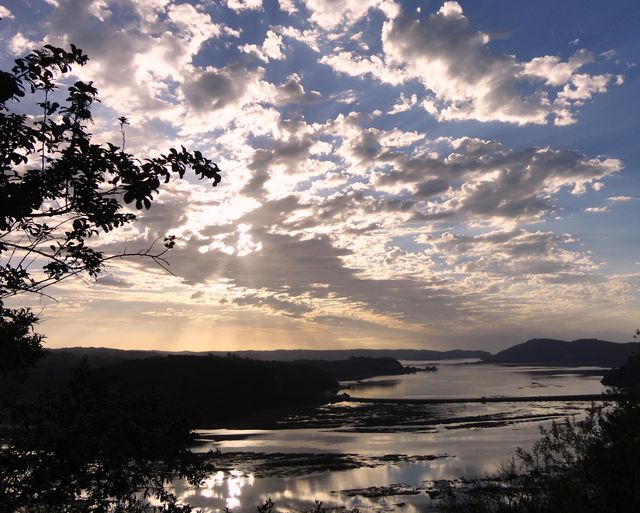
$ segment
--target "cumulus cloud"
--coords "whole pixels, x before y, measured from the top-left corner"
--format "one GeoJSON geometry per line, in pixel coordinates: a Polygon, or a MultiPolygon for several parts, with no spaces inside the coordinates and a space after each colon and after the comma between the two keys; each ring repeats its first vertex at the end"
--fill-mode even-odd
{"type": "Polygon", "coordinates": [[[320,52],[319,42],[321,35],[319,31],[315,29],[308,29],[302,30],[289,26],[287,27],[279,27],[278,31],[281,35],[303,43],[316,52],[320,52]]]}
{"type": "Polygon", "coordinates": [[[551,90],[538,87],[529,94],[521,94],[519,84],[526,77],[542,79],[548,86],[565,86],[557,98],[565,106],[575,100],[585,100],[596,92],[604,92],[610,80],[606,76],[593,77],[586,74],[575,76],[576,70],[593,59],[588,52],[579,51],[565,63],[555,56],[543,56],[524,63],[518,62],[515,57],[492,52],[488,46],[490,35],[474,30],[457,2],[449,1],[437,12],[425,20],[418,20],[404,10],[397,17],[386,22],[382,32],[385,55],[391,62],[404,66],[409,76],[418,80],[428,89],[434,92],[438,101],[437,116],[442,119],[476,119],[482,121],[500,121],[521,124],[547,122],[549,115],[561,108],[554,106],[551,90]]]}
{"type": "Polygon", "coordinates": [[[583,50],[579,50],[565,63],[558,56],[546,56],[533,58],[532,60],[523,64],[522,76],[529,76],[544,80],[547,85],[554,86],[562,86],[568,83],[572,78],[574,74],[580,67],[593,61],[593,57],[590,52],[583,50]]]}
{"type": "MultiPolygon", "coordinates": [[[[383,54],[367,54],[341,49],[322,57],[320,62],[332,67],[337,72],[358,77],[370,76],[388,84],[397,85],[413,80],[418,80],[433,97],[422,102],[425,109],[439,120],[477,120],[485,122],[498,121],[519,124],[544,124],[552,120],[560,126],[575,123],[574,111],[595,94],[606,92],[612,81],[612,75],[591,75],[577,71],[594,60],[591,53],[581,48],[565,62],[555,55],[536,57],[527,62],[519,62],[515,56],[493,52],[489,47],[490,35],[474,29],[458,2],[448,0],[437,12],[424,19],[417,19],[415,14],[399,8],[386,10],[388,17],[382,28],[383,54]]],[[[337,12],[327,20],[340,20],[337,12]]]]}
{"type": "Polygon", "coordinates": [[[461,272],[477,273],[481,272],[503,277],[508,276],[524,279],[526,275],[554,275],[570,273],[589,280],[588,272],[598,267],[588,254],[569,250],[565,246],[575,241],[571,236],[539,231],[532,232],[519,228],[507,231],[496,231],[474,236],[460,235],[447,232],[434,236],[429,235],[418,237],[418,241],[430,245],[435,253],[443,256],[449,265],[453,265],[461,272]]]}
{"type": "Polygon", "coordinates": [[[126,288],[132,288],[133,284],[125,279],[114,275],[104,275],[97,278],[95,282],[98,285],[107,287],[126,288]]]}
{"type": "Polygon", "coordinates": [[[35,42],[30,40],[20,32],[19,32],[11,38],[9,44],[9,48],[12,54],[18,56],[25,54],[36,47],[37,45],[35,42]]]}
{"type": "Polygon", "coordinates": [[[356,77],[363,77],[367,75],[371,75],[381,81],[393,85],[399,85],[403,83],[407,80],[407,74],[404,70],[397,66],[392,66],[386,63],[385,60],[377,55],[364,56],[360,55],[355,52],[345,51],[322,56],[319,62],[328,65],[337,72],[356,77]]]}
{"type": "MultiPolygon", "coordinates": [[[[121,0],[117,2],[61,0],[46,22],[48,43],[77,43],[92,57],[87,68],[75,70],[79,78],[94,81],[103,98],[93,131],[108,141],[120,135],[106,117],[125,113],[135,121],[127,131],[127,147],[142,156],[181,143],[218,161],[225,177],[217,189],[176,181],[165,187],[150,211],[141,213],[140,223],[103,237],[104,250],[146,248],[167,231],[180,238],[169,257],[174,276],[150,279],[144,262],[131,263],[124,278],[110,274],[98,279],[95,296],[108,291],[148,303],[148,317],[197,321],[206,317],[219,324],[233,317],[233,330],[248,319],[325,329],[357,329],[367,333],[442,334],[463,319],[480,330],[501,320],[516,325],[547,309],[566,312],[577,304],[602,306],[602,301],[620,301],[629,294],[627,279],[604,275],[599,261],[573,235],[554,233],[546,221],[558,216],[580,194],[580,215],[606,211],[593,198],[624,165],[615,158],[582,151],[518,145],[512,149],[496,140],[462,136],[466,123],[451,129],[437,121],[460,120],[572,124],[578,108],[623,79],[610,72],[615,63],[574,46],[569,54],[528,55],[526,60],[496,50],[490,35],[475,29],[458,2],[448,1],[431,15],[405,10],[388,0],[334,2],[330,0],[281,0],[273,22],[291,24],[266,26],[257,38],[241,22],[260,15],[261,0],[232,0],[223,8],[192,2],[121,0]],[[167,310],[160,290],[172,286],[174,306],[167,310]],[[156,292],[141,292],[140,283],[153,283],[156,292]],[[589,72],[597,63],[599,74],[589,72]]],[[[38,31],[15,32],[10,51],[29,48],[38,31]]],[[[633,196],[609,196],[607,206],[633,200],[633,196]]]]}
{"type": "Polygon", "coordinates": [[[379,8],[389,12],[394,12],[397,8],[394,2],[390,0],[344,0],[340,2],[338,9],[335,0],[303,0],[304,5],[311,14],[310,20],[326,30],[334,29],[343,23],[349,25],[361,18],[372,8],[379,8]]]}
{"type": "Polygon", "coordinates": [[[282,37],[271,30],[269,30],[264,41],[260,47],[254,44],[252,45],[249,44],[240,46],[239,49],[243,52],[254,56],[260,60],[267,62],[270,60],[282,60],[285,56],[283,52],[283,41],[282,37]]]}
{"type": "Polygon", "coordinates": [[[287,104],[291,103],[308,105],[317,103],[322,99],[322,95],[316,91],[312,91],[306,92],[302,84],[300,76],[294,73],[287,77],[286,82],[277,87],[275,95],[275,102],[279,104],[287,104]]]}
{"type": "Polygon", "coordinates": [[[262,10],[262,0],[226,0],[226,6],[230,9],[237,11],[254,10],[262,10]]]}
{"type": "Polygon", "coordinates": [[[431,153],[408,157],[401,155],[394,159],[395,166],[391,171],[378,174],[377,183],[384,187],[413,186],[419,195],[421,190],[430,191],[436,182],[442,190],[449,191],[437,202],[431,202],[421,213],[420,217],[436,214],[476,215],[486,218],[525,218],[534,219],[553,209],[551,195],[566,187],[577,193],[583,192],[587,185],[619,171],[623,167],[618,159],[590,158],[575,152],[555,150],[548,148],[534,148],[518,151],[505,150],[498,143],[469,138],[450,140],[452,152],[440,157],[431,153]],[[445,188],[445,182],[451,184],[451,189],[445,188]]]}
{"type": "Polygon", "coordinates": [[[240,66],[229,66],[220,69],[211,67],[196,71],[183,82],[182,89],[185,97],[196,110],[214,110],[221,109],[229,105],[235,105],[241,103],[251,84],[256,84],[262,72],[255,73],[240,66]]]}
{"type": "Polygon", "coordinates": [[[63,0],[53,11],[48,20],[47,42],[63,45],[73,42],[91,56],[88,66],[73,70],[81,79],[94,81],[99,87],[102,98],[112,107],[140,120],[155,117],[175,121],[177,103],[170,93],[176,81],[181,81],[193,72],[192,59],[207,41],[220,36],[222,28],[211,19],[210,15],[187,3],[175,4],[171,2],[150,3],[127,0],[106,8],[102,2],[88,2],[76,0],[63,0]],[[127,19],[127,28],[123,29],[121,16],[126,12],[135,14],[133,18],[127,19]]]}
{"type": "Polygon", "coordinates": [[[16,18],[15,17],[11,12],[9,9],[2,5],[0,5],[0,18],[12,19],[16,18]]]}
{"type": "Polygon", "coordinates": [[[416,105],[417,101],[417,95],[413,94],[407,97],[405,97],[404,93],[401,93],[400,97],[397,102],[387,114],[396,114],[402,112],[408,111],[416,105]]]}

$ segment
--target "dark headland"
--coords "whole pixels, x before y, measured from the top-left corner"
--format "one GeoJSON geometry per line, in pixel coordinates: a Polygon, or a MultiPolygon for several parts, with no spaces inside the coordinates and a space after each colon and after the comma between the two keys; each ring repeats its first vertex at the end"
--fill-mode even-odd
{"type": "Polygon", "coordinates": [[[512,346],[495,354],[482,358],[485,363],[532,365],[617,367],[621,365],[635,352],[640,351],[640,342],[618,343],[595,339],[580,339],[572,341],[567,341],[552,339],[532,339],[523,343],[512,346]]]}
{"type": "MultiPolygon", "coordinates": [[[[128,395],[152,396],[182,411],[198,424],[222,423],[252,417],[262,418],[274,411],[289,412],[293,409],[321,403],[332,399],[339,387],[338,381],[360,380],[375,376],[399,375],[428,369],[404,366],[399,361],[474,359],[487,363],[517,365],[621,367],[633,353],[640,350],[640,343],[616,343],[592,339],[582,339],[571,342],[549,339],[533,339],[493,354],[482,351],[378,350],[373,349],[341,350],[295,350],[189,353],[170,353],[155,351],[130,351],[101,348],[77,348],[50,350],[24,378],[17,382],[8,378],[0,379],[0,399],[16,391],[23,399],[36,399],[40,394],[63,389],[81,364],[85,365],[91,375],[109,387],[128,395]]],[[[611,372],[606,385],[629,382],[637,372],[637,366],[611,372]]]]}

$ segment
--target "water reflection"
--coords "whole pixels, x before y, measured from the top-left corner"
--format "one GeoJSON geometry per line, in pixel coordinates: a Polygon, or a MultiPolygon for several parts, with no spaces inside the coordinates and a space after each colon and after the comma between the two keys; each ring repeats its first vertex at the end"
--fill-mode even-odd
{"type": "MultiPolygon", "coordinates": [[[[522,425],[485,429],[442,430],[431,433],[357,434],[310,430],[288,430],[264,431],[244,439],[212,442],[209,447],[219,447],[223,452],[232,451],[254,452],[257,447],[274,452],[285,450],[313,452],[330,452],[372,454],[449,454],[448,458],[406,463],[393,463],[383,466],[358,468],[349,470],[316,472],[293,477],[278,475],[256,478],[253,473],[239,470],[220,471],[208,478],[202,488],[194,491],[183,484],[177,490],[193,505],[208,511],[221,511],[226,507],[242,511],[250,511],[270,497],[281,510],[298,511],[311,509],[315,500],[321,500],[329,507],[357,507],[375,510],[387,508],[393,509],[397,503],[405,503],[403,511],[423,510],[431,504],[428,495],[424,491],[412,496],[400,495],[372,498],[345,494],[345,490],[400,484],[412,486],[422,485],[424,481],[477,477],[496,470],[500,461],[506,459],[516,446],[529,447],[538,436],[538,426],[532,423],[522,425]]],[[[256,455],[256,459],[265,458],[265,455],[256,455]]]]}
{"type": "MultiPolygon", "coordinates": [[[[423,372],[395,377],[391,381],[388,376],[373,378],[359,382],[355,390],[345,389],[341,391],[357,397],[376,398],[397,398],[412,399],[511,396],[515,395],[522,396],[584,394],[597,394],[603,392],[604,388],[600,383],[602,369],[595,367],[578,367],[574,368],[537,366],[514,366],[473,363],[452,363],[439,363],[437,372],[423,372]]],[[[401,362],[406,365],[421,366],[431,365],[435,362],[401,362]]]]}
{"type": "MultiPolygon", "coordinates": [[[[300,416],[288,423],[286,429],[270,430],[203,430],[199,432],[202,442],[197,451],[219,449],[224,454],[247,453],[240,464],[228,466],[208,477],[200,488],[195,490],[183,482],[175,482],[175,491],[194,507],[206,512],[222,512],[224,508],[254,512],[256,506],[271,498],[279,511],[309,511],[318,499],[328,507],[358,508],[375,511],[400,509],[407,513],[417,513],[430,509],[431,501],[424,488],[426,481],[480,477],[495,470],[518,446],[528,448],[539,438],[539,424],[549,424],[551,418],[584,412],[585,403],[554,402],[418,405],[368,405],[349,402],[327,405],[308,417],[300,416]],[[315,454],[358,455],[360,467],[329,471],[327,466],[304,465],[304,458],[315,454]],[[415,495],[366,496],[355,490],[400,484],[416,488],[415,495]],[[391,458],[381,465],[379,456],[398,455],[449,455],[430,461],[409,461],[391,458]],[[289,457],[289,468],[285,454],[298,454],[297,459],[289,457]]],[[[438,371],[397,377],[379,379],[383,386],[375,386],[376,379],[368,380],[372,387],[358,389],[359,396],[400,398],[511,395],[542,395],[540,389],[548,389],[550,394],[590,394],[602,391],[598,376],[577,373],[566,369],[533,367],[504,367],[493,365],[454,365],[444,363],[438,371]]]]}

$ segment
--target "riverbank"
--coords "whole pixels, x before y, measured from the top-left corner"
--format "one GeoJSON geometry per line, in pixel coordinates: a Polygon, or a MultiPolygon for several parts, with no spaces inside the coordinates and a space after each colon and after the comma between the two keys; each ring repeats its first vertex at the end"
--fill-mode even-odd
{"type": "Polygon", "coordinates": [[[355,397],[351,396],[343,397],[344,400],[361,403],[378,404],[449,404],[472,403],[497,403],[520,402],[556,402],[560,401],[581,402],[590,402],[602,400],[602,394],[570,394],[568,395],[559,395],[517,396],[481,397],[445,398],[433,398],[429,399],[417,398],[409,398],[405,399],[397,398],[392,399],[380,398],[355,397]]]}

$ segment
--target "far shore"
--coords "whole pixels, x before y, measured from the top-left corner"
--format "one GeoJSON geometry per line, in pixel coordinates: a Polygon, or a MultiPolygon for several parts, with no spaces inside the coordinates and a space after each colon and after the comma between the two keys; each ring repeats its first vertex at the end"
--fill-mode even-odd
{"type": "Polygon", "coordinates": [[[408,404],[440,404],[463,403],[530,402],[574,401],[584,401],[588,402],[601,401],[606,397],[601,394],[562,395],[546,396],[507,396],[485,397],[449,398],[419,398],[415,399],[411,398],[402,399],[384,398],[364,398],[349,396],[345,395],[342,399],[346,401],[355,402],[381,404],[391,404],[395,403],[408,404]]]}

